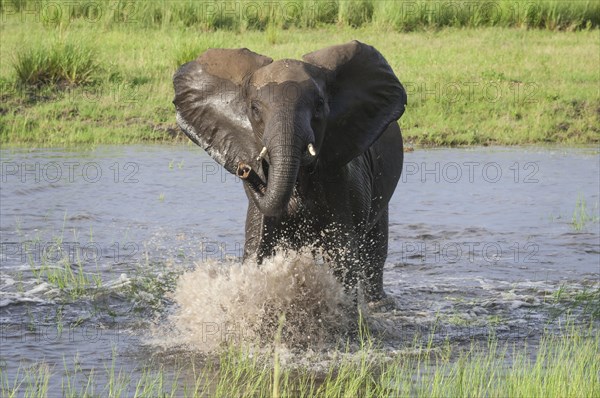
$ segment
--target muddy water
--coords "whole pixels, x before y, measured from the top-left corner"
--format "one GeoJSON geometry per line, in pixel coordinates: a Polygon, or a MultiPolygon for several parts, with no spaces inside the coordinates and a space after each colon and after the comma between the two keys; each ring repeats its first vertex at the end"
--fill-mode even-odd
{"type": "MultiPolygon", "coordinates": [[[[2,150],[0,307],[1,335],[0,366],[10,377],[20,367],[44,361],[61,373],[64,361],[85,370],[102,369],[113,357],[122,369],[138,369],[145,359],[162,351],[161,339],[190,336],[196,342],[224,326],[218,322],[209,322],[206,313],[221,320],[207,298],[233,289],[232,276],[222,269],[237,264],[242,253],[246,200],[240,182],[217,166],[205,153],[192,146],[111,146],[82,151],[60,150],[2,150]],[[163,330],[177,329],[177,319],[199,326],[169,335],[163,330]],[[221,268],[222,275],[206,272],[206,264],[221,268]],[[148,336],[152,325],[160,325],[161,333],[148,336]],[[194,300],[188,301],[195,288],[201,293],[194,300]],[[205,318],[193,319],[194,311],[201,312],[205,318]]],[[[574,299],[578,293],[592,291],[600,286],[599,184],[600,166],[597,148],[476,148],[421,150],[406,154],[404,175],[391,202],[389,254],[384,278],[385,288],[398,304],[395,310],[370,310],[367,321],[387,348],[393,351],[413,342],[415,335],[435,333],[436,339],[460,343],[475,338],[485,339],[492,331],[504,339],[523,341],[557,325],[568,310],[579,322],[588,322],[594,311],[574,299]],[[574,210],[582,203],[589,220],[573,224],[574,210]]],[[[316,285],[334,301],[340,298],[334,285],[316,285]]],[[[340,322],[334,309],[315,306],[321,313],[330,309],[332,322],[340,322]]],[[[253,286],[239,282],[240,291],[253,291],[253,286]]],[[[252,277],[267,279],[257,268],[252,277]]]]}

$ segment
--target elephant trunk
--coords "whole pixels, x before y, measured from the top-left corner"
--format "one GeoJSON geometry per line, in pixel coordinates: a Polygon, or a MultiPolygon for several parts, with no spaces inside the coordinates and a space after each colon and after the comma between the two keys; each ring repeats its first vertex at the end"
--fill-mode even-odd
{"type": "Polygon", "coordinates": [[[294,133],[293,123],[283,123],[279,121],[275,121],[265,135],[272,138],[267,144],[270,163],[269,167],[268,180],[265,186],[254,172],[250,171],[246,180],[254,188],[251,192],[251,198],[260,211],[267,216],[280,216],[286,211],[293,193],[301,161],[301,146],[294,133]]]}
{"type": "Polygon", "coordinates": [[[247,182],[252,190],[258,194],[263,195],[266,191],[266,185],[264,181],[260,177],[252,168],[251,166],[243,162],[239,162],[236,175],[247,182]]]}

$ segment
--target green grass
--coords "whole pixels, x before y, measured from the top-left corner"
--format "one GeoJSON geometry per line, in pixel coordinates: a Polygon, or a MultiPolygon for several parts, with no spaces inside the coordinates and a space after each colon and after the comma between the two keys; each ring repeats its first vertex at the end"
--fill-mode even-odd
{"type": "Polygon", "coordinates": [[[199,2],[188,0],[151,1],[135,0],[124,2],[101,0],[91,3],[30,0],[4,0],[1,4],[1,14],[34,16],[47,27],[63,28],[80,23],[93,23],[103,28],[126,23],[137,27],[156,29],[191,27],[207,30],[219,29],[236,31],[261,30],[274,23],[284,27],[311,28],[318,26],[335,24],[356,27],[372,25],[403,31],[409,31],[447,27],[476,27],[493,26],[563,30],[583,29],[600,26],[600,5],[596,1],[538,0],[523,2],[517,0],[473,1],[462,0],[433,2],[425,0],[308,0],[300,2],[288,0],[280,2],[245,0],[212,0],[199,2]]]}
{"type": "Polygon", "coordinates": [[[188,358],[173,368],[143,369],[134,377],[116,366],[114,359],[101,370],[83,371],[75,363],[72,369],[65,362],[64,375],[43,363],[20,368],[16,377],[8,378],[4,369],[0,369],[0,393],[6,397],[20,396],[41,397],[47,396],[50,381],[61,382],[63,396],[74,397],[105,396],[117,397],[126,396],[182,396],[186,397],[205,396],[217,397],[248,396],[340,397],[344,396],[371,397],[405,396],[424,397],[438,396],[471,397],[595,397],[600,393],[598,353],[600,349],[600,336],[595,329],[579,330],[574,328],[559,336],[544,336],[534,354],[527,348],[517,348],[508,344],[502,345],[494,338],[482,346],[474,344],[469,347],[440,355],[429,347],[416,346],[404,352],[400,351],[391,356],[378,349],[368,335],[362,337],[360,349],[355,353],[339,352],[337,360],[332,360],[330,367],[320,372],[301,365],[299,368],[281,367],[273,355],[253,353],[243,348],[230,347],[208,362],[198,367],[194,358],[188,358]],[[99,377],[108,381],[99,382],[99,377]]]}
{"type": "Polygon", "coordinates": [[[100,277],[97,273],[93,273],[84,270],[84,263],[78,251],[76,253],[76,258],[72,258],[72,253],[67,253],[63,246],[61,241],[57,241],[54,245],[44,245],[44,249],[38,265],[34,260],[30,254],[28,254],[28,259],[33,275],[40,281],[47,282],[67,295],[72,300],[76,300],[88,295],[96,289],[102,287],[102,281],[100,277]]]}
{"type": "Polygon", "coordinates": [[[37,87],[47,85],[54,85],[60,87],[90,84],[94,82],[94,78],[97,73],[98,66],[95,60],[95,55],[93,49],[74,43],[58,43],[50,47],[41,46],[27,49],[18,53],[13,64],[15,69],[17,84],[37,87]]]}
{"type": "MultiPolygon", "coordinates": [[[[9,6],[34,7],[28,2],[2,2],[5,9],[1,22],[2,42],[0,49],[0,143],[6,145],[33,146],[60,146],[157,142],[171,142],[182,136],[174,121],[172,76],[177,67],[211,47],[248,48],[275,58],[300,58],[303,54],[323,47],[356,39],[375,45],[385,56],[408,91],[409,105],[400,123],[408,143],[418,145],[509,145],[539,143],[592,144],[600,142],[600,121],[597,64],[590,59],[600,45],[597,18],[600,13],[598,2],[527,2],[532,10],[520,12],[521,22],[484,23],[485,18],[476,16],[477,6],[468,17],[450,17],[435,8],[422,16],[415,11],[397,13],[398,2],[375,2],[366,0],[346,2],[301,2],[299,8],[286,11],[266,10],[259,19],[237,20],[234,13],[202,12],[196,2],[93,2],[104,9],[96,21],[91,7],[76,3],[59,16],[20,14],[9,6]],[[399,18],[412,18],[400,26],[399,18]],[[547,22],[550,14],[556,19],[554,23],[547,22]]],[[[492,3],[508,9],[517,6],[508,0],[492,3]]],[[[403,5],[422,9],[425,3],[412,1],[403,5]]],[[[230,6],[235,8],[257,3],[237,2],[230,6]]],[[[436,2],[438,8],[443,4],[463,4],[436,2]]]]}
{"type": "Polygon", "coordinates": [[[573,227],[576,231],[582,231],[588,223],[599,223],[598,204],[597,202],[593,210],[589,210],[585,198],[581,195],[579,195],[572,217],[572,221],[571,223],[573,227]]]}
{"type": "MultiPolygon", "coordinates": [[[[31,272],[38,282],[46,282],[56,288],[71,300],[77,300],[93,293],[102,286],[102,280],[99,274],[83,270],[91,265],[86,263],[78,246],[64,240],[64,221],[61,233],[54,235],[48,242],[43,242],[39,234],[34,240],[22,242],[23,250],[27,255],[27,259],[31,272]]],[[[74,242],[78,242],[78,233],[73,231],[74,242]]],[[[64,220],[66,221],[67,213],[65,212],[64,220]]],[[[95,263],[96,269],[99,264],[95,263]]]]}

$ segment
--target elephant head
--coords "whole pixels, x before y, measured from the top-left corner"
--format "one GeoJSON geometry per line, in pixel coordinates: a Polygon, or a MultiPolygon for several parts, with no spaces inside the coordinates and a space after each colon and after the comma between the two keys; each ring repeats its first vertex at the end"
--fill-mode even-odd
{"type": "Polygon", "coordinates": [[[196,59],[182,66],[174,76],[175,100],[178,124],[191,140],[202,147],[229,172],[236,173],[241,162],[260,172],[259,181],[265,180],[260,190],[253,184],[245,184],[248,196],[264,216],[279,216],[285,213],[294,190],[300,167],[315,167],[318,159],[318,167],[339,168],[369,148],[393,120],[399,119],[406,106],[406,92],[383,57],[374,47],[355,41],[346,44],[329,47],[304,55],[303,61],[286,59],[276,61],[245,49],[209,49],[196,59]]]}

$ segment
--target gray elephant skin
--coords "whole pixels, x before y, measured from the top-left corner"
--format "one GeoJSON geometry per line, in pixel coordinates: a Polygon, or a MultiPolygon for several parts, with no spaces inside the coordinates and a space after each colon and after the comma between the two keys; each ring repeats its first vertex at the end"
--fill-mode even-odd
{"type": "Polygon", "coordinates": [[[383,288],[383,268],[387,256],[388,236],[388,204],[400,177],[403,161],[403,141],[397,121],[404,112],[407,101],[406,92],[386,60],[374,47],[356,41],[329,47],[304,55],[302,60],[284,59],[275,61],[246,49],[208,49],[195,60],[181,66],[174,76],[175,100],[178,125],[193,142],[200,146],[228,171],[244,178],[244,189],[249,200],[245,230],[244,259],[255,258],[259,263],[279,248],[297,249],[307,245],[322,250],[340,281],[350,290],[360,283],[368,301],[379,301],[386,297],[383,288]]]}

